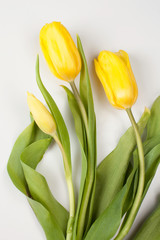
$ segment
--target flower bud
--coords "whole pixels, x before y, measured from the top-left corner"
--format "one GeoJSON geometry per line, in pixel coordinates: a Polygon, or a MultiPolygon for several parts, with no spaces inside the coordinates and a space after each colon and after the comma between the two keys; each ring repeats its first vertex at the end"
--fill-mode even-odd
{"type": "Polygon", "coordinates": [[[30,111],[31,112],[34,119],[36,123],[41,130],[47,134],[52,135],[56,130],[56,125],[54,120],[51,114],[47,109],[34,95],[27,92],[27,101],[30,111]]]}
{"type": "Polygon", "coordinates": [[[74,80],[75,78],[79,73],[81,69],[81,58],[77,48],[74,42],[66,28],[59,22],[53,22],[49,24],[47,24],[41,29],[40,34],[40,45],[46,60],[52,73],[58,78],[70,82],[74,80]]]}
{"type": "Polygon", "coordinates": [[[104,51],[100,52],[100,53],[97,60],[96,59],[94,60],[95,68],[97,75],[99,78],[103,86],[108,99],[113,106],[120,109],[126,109],[131,107],[135,102],[137,98],[138,94],[138,90],[137,86],[131,67],[128,55],[125,51],[121,50],[119,52],[115,53],[110,52],[108,51],[104,51]]]}

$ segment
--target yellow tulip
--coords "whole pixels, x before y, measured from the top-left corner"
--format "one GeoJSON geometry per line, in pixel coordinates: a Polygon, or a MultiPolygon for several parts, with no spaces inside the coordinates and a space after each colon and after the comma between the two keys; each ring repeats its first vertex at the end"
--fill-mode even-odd
{"type": "Polygon", "coordinates": [[[129,60],[128,54],[125,51],[121,50],[119,52],[113,53],[109,51],[104,51],[100,52],[100,53],[97,60],[96,59],[94,60],[96,73],[100,80],[103,86],[108,99],[113,106],[120,109],[126,109],[131,107],[135,102],[137,98],[138,94],[138,90],[134,75],[133,74],[129,60]]]}
{"type": "Polygon", "coordinates": [[[56,125],[54,120],[51,114],[47,109],[34,95],[27,92],[27,101],[30,111],[31,112],[34,119],[36,123],[41,130],[47,134],[52,135],[55,133],[56,129],[56,125]]]}
{"type": "Polygon", "coordinates": [[[57,78],[70,82],[74,80],[75,78],[79,73],[81,69],[81,58],[77,48],[74,42],[66,28],[59,22],[53,22],[49,24],[47,24],[41,29],[40,34],[40,44],[42,51],[51,71],[57,78]]]}

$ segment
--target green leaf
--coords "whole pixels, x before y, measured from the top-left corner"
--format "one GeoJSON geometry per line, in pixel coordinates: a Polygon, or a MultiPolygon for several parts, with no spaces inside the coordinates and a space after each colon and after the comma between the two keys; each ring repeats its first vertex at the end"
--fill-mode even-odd
{"type": "MultiPolygon", "coordinates": [[[[125,186],[126,186],[126,191],[124,196],[122,193],[124,188],[124,186],[122,189],[109,205],[94,223],[85,240],[89,240],[92,239],[94,240],[94,236],[98,238],[99,240],[103,239],[108,240],[112,237],[113,237],[117,230],[119,226],[122,217],[125,211],[124,209],[128,210],[132,203],[134,198],[135,192],[135,186],[133,185],[134,181],[134,177],[138,167],[138,161],[136,152],[134,152],[134,167],[129,177],[125,186]],[[121,201],[117,200],[118,196],[122,194],[121,199],[121,201]]],[[[146,174],[145,189],[144,194],[144,196],[152,180],[160,160],[160,144],[158,144],[149,152],[147,152],[145,156],[146,174]]],[[[145,148],[143,152],[146,152],[145,148]]]]}
{"type": "Polygon", "coordinates": [[[87,113],[88,113],[88,90],[87,92],[88,84],[88,80],[86,79],[89,79],[88,69],[87,64],[84,53],[82,46],[81,41],[78,35],[77,37],[77,41],[78,49],[81,55],[82,62],[82,66],[80,74],[80,79],[79,88],[80,96],[87,113]]]}
{"type": "Polygon", "coordinates": [[[160,121],[160,95],[154,102],[151,109],[151,116],[149,122],[148,120],[147,129],[147,139],[151,138],[155,136],[160,135],[160,123],[159,125],[160,121]]]}
{"type": "Polygon", "coordinates": [[[70,145],[69,134],[62,116],[55,102],[52,97],[44,86],[41,79],[39,71],[39,58],[37,55],[36,68],[36,78],[38,86],[53,116],[55,120],[57,129],[56,130],[57,132],[64,149],[70,168],[71,170],[71,160],[70,145]]]}
{"type": "Polygon", "coordinates": [[[32,168],[35,170],[38,164],[41,160],[42,159],[44,154],[46,150],[49,146],[52,140],[51,136],[50,138],[42,139],[31,144],[27,147],[24,150],[21,155],[21,160],[32,168]]]}
{"type": "Polygon", "coordinates": [[[156,145],[145,157],[145,171],[146,169],[145,178],[145,186],[149,183],[151,179],[152,180],[154,176],[160,160],[160,144],[156,145]]]}
{"type": "Polygon", "coordinates": [[[46,235],[46,239],[49,240],[65,240],[64,236],[59,226],[53,217],[50,213],[43,205],[38,202],[33,200],[30,198],[28,198],[28,200],[36,216],[40,223],[43,228],[46,235]]]}
{"type": "Polygon", "coordinates": [[[26,181],[24,175],[22,167],[20,161],[20,156],[23,150],[33,141],[35,130],[35,124],[33,121],[19,136],[16,141],[14,145],[11,153],[9,158],[7,167],[8,173],[12,181],[17,188],[22,192],[27,195],[28,195],[28,189],[26,181]]]}
{"type": "Polygon", "coordinates": [[[69,105],[74,119],[75,128],[77,136],[79,140],[79,141],[83,148],[85,147],[84,144],[84,128],[83,123],[80,112],[78,104],[73,94],[67,87],[63,86],[62,86],[66,92],[67,93],[69,105]]]}
{"type": "Polygon", "coordinates": [[[84,188],[86,176],[87,170],[87,160],[82,147],[81,148],[82,163],[81,174],[81,179],[79,191],[78,196],[78,202],[76,212],[74,227],[73,232],[73,240],[76,240],[76,232],[78,223],[78,219],[81,205],[81,203],[83,195],[84,188]]]}
{"type": "MultiPolygon", "coordinates": [[[[141,203],[142,203],[143,200],[152,181],[158,166],[160,161],[160,144],[157,145],[148,152],[148,143],[147,146],[147,152],[145,147],[144,146],[145,164],[145,182],[143,195],[141,203]]],[[[129,192],[127,197],[127,201],[125,201],[125,206],[123,210],[124,214],[127,211],[132,204],[134,199],[136,190],[137,190],[138,178],[138,171],[136,171],[136,174],[135,181],[132,182],[132,185],[129,192]]],[[[133,155],[134,161],[138,162],[138,157],[137,150],[135,150],[133,155]]],[[[138,166],[137,164],[137,168],[138,170],[138,166]]]]}
{"type": "Polygon", "coordinates": [[[154,102],[151,109],[151,115],[147,125],[147,139],[144,144],[144,148],[145,154],[148,153],[145,158],[146,162],[145,164],[146,168],[146,177],[145,186],[144,197],[151,183],[156,171],[160,161],[160,153],[159,155],[160,147],[160,123],[159,125],[160,117],[160,97],[158,97],[154,102]]]}
{"type": "Polygon", "coordinates": [[[43,138],[48,138],[48,135],[44,133],[39,129],[34,121],[32,121],[30,125],[20,134],[16,141],[14,145],[8,161],[7,167],[8,173],[12,181],[17,188],[26,195],[29,195],[28,188],[24,175],[22,167],[20,161],[21,154],[27,146],[28,146],[33,142],[43,138]]]}
{"type": "Polygon", "coordinates": [[[144,153],[145,155],[153,149],[156,145],[160,143],[160,134],[158,137],[158,135],[154,137],[153,137],[148,140],[146,140],[143,144],[144,149],[144,153]]]}
{"type": "MultiPolygon", "coordinates": [[[[82,64],[80,80],[80,96],[87,113],[88,121],[88,125],[87,132],[88,130],[87,145],[87,170],[86,179],[84,187],[84,193],[82,199],[82,206],[84,202],[84,200],[87,207],[87,212],[83,213],[85,212],[80,208],[80,212],[84,212],[81,214],[81,218],[85,218],[86,232],[89,227],[91,222],[93,209],[93,202],[95,191],[94,192],[95,187],[96,175],[97,154],[96,149],[96,120],[95,116],[93,99],[90,81],[89,77],[87,64],[85,56],[80,38],[77,35],[77,44],[80,55],[82,60],[82,64]]],[[[78,225],[79,229],[79,232],[83,230],[81,226],[78,225]]]]}
{"type": "MultiPolygon", "coordinates": [[[[68,214],[66,210],[59,204],[53,196],[49,188],[45,178],[39,173],[37,172],[26,164],[22,162],[22,165],[27,183],[29,188],[29,190],[33,199],[40,203],[51,213],[52,217],[57,223],[63,231],[64,235],[65,234],[68,218],[68,214]]],[[[36,156],[35,152],[34,155],[36,156]]]]}
{"type": "MultiPolygon", "coordinates": [[[[95,204],[94,215],[95,220],[102,212],[103,212],[123,186],[127,168],[134,149],[136,145],[136,141],[132,126],[130,127],[122,137],[121,137],[117,146],[100,164],[97,169],[97,181],[95,198],[95,202],[100,204],[95,204]]],[[[138,124],[141,135],[142,134],[150,116],[150,112],[146,109],[143,114],[138,124]]]]}
{"type": "Polygon", "coordinates": [[[83,122],[82,121],[81,116],[77,102],[73,94],[68,88],[63,86],[67,94],[68,98],[69,105],[74,119],[75,127],[78,139],[79,139],[81,150],[82,161],[81,180],[79,192],[78,197],[78,203],[77,207],[75,220],[73,234],[73,240],[77,239],[76,238],[76,230],[78,221],[78,217],[80,209],[83,192],[85,181],[87,169],[87,161],[84,149],[85,149],[84,130],[83,122]]]}
{"type": "Polygon", "coordinates": [[[110,240],[116,233],[120,224],[123,213],[123,210],[126,198],[131,186],[135,172],[137,168],[137,164],[135,161],[134,167],[131,173],[128,178],[126,183],[119,193],[118,193],[109,205],[104,211],[97,219],[92,225],[85,239],[86,240],[110,240]]]}
{"type": "Polygon", "coordinates": [[[160,203],[157,208],[155,210],[149,217],[142,226],[140,230],[139,230],[137,234],[133,239],[134,240],[144,240],[142,239],[149,240],[159,240],[160,238],[160,203]]]}
{"type": "Polygon", "coordinates": [[[51,142],[52,138],[42,132],[33,121],[20,135],[17,140],[13,148],[8,164],[8,171],[11,178],[16,187],[26,195],[36,199],[27,198],[29,201],[34,211],[46,234],[46,238],[50,240],[57,236],[59,240],[60,239],[64,239],[64,235],[66,231],[66,229],[68,218],[68,213],[55,199],[52,195],[49,189],[45,178],[34,170],[42,158],[44,154],[51,142]],[[23,162],[22,164],[21,159],[23,162]]]}
{"type": "MultiPolygon", "coordinates": [[[[43,211],[45,211],[48,217],[48,213],[49,215],[49,219],[44,220],[43,216],[39,215],[36,217],[40,216],[41,220],[40,222],[46,234],[47,240],[51,234],[51,236],[61,231],[61,235],[66,233],[67,224],[68,218],[68,213],[56,200],[53,196],[49,188],[45,178],[39,173],[34,170],[35,169],[42,158],[46,150],[50,144],[52,140],[51,136],[50,138],[41,139],[31,144],[27,147],[24,150],[21,155],[21,163],[23,168],[24,174],[29,190],[30,193],[33,199],[37,201],[37,203],[40,203],[39,207],[43,207],[43,211]],[[54,222],[55,226],[52,228],[52,232],[51,233],[50,226],[50,216],[54,222]],[[48,223],[46,222],[44,226],[43,222],[48,221],[48,223]],[[58,225],[58,229],[54,230],[56,229],[58,225]]],[[[36,208],[33,208],[34,211],[36,211],[36,208]]],[[[39,213],[35,212],[36,216],[39,213]]],[[[34,201],[34,205],[36,204],[34,201]]]]}
{"type": "MultiPolygon", "coordinates": [[[[77,37],[77,41],[78,49],[80,53],[82,61],[81,76],[80,81],[81,91],[80,89],[80,94],[84,95],[85,93],[85,99],[83,103],[85,107],[85,105],[86,105],[88,110],[87,113],[88,113],[88,117],[89,125],[88,124],[89,129],[90,143],[92,147],[92,156],[94,159],[95,162],[96,160],[96,154],[95,156],[96,149],[94,148],[95,144],[96,126],[96,120],[95,116],[93,99],[91,86],[89,76],[87,64],[81,41],[78,35],[77,37]],[[86,104],[85,103],[86,101],[86,104]]],[[[83,96],[81,96],[82,102],[83,100],[83,96]]],[[[95,167],[95,164],[94,165],[95,167]]]]}
{"type": "MultiPolygon", "coordinates": [[[[160,97],[158,97],[154,102],[151,109],[151,114],[149,120],[147,124],[147,140],[145,141],[143,145],[145,158],[145,172],[146,170],[145,177],[145,188],[144,192],[143,197],[144,198],[146,194],[158,167],[160,159],[160,150],[159,146],[160,142],[159,123],[160,118],[159,120],[160,101],[160,97]]],[[[135,157],[137,157],[138,159],[138,155],[136,151],[135,152],[135,157]]],[[[134,188],[136,188],[136,182],[134,185],[134,188]]]]}

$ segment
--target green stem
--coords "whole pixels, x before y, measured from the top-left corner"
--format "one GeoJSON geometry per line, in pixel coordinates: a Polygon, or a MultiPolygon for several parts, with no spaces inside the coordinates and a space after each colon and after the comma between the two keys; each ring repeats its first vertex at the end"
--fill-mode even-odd
{"type": "Polygon", "coordinates": [[[52,136],[58,145],[61,151],[63,157],[65,173],[68,190],[69,196],[70,213],[68,223],[67,229],[67,233],[66,240],[71,240],[72,238],[73,227],[75,214],[75,199],[73,183],[71,170],[68,164],[68,161],[65,152],[61,143],[56,133],[55,132],[52,136]]]}
{"type": "Polygon", "coordinates": [[[77,101],[81,114],[84,124],[86,132],[87,141],[88,151],[88,158],[87,156],[88,161],[87,172],[84,189],[81,205],[78,222],[77,229],[77,240],[81,240],[83,236],[86,219],[87,215],[87,211],[91,193],[94,179],[94,174],[92,166],[90,160],[91,156],[90,155],[90,149],[91,149],[89,137],[88,124],[88,119],[87,114],[85,108],[81,99],[78,91],[74,82],[71,82],[70,84],[73,91],[75,97],[77,101]]]}
{"type": "Polygon", "coordinates": [[[127,217],[128,218],[124,220],[126,221],[124,225],[115,239],[116,240],[121,240],[126,236],[130,229],[133,223],[141,203],[144,188],[145,176],[145,169],[144,154],[142,142],[138,127],[133,116],[131,109],[129,108],[130,109],[126,109],[126,111],[129,117],[133,127],[135,133],[137,144],[139,159],[139,180],[136,195],[133,204],[127,217]]]}

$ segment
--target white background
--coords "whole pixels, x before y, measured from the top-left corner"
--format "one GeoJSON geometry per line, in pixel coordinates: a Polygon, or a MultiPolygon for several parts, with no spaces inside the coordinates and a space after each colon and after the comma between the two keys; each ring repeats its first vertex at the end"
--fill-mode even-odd
{"type": "MultiPolygon", "coordinates": [[[[73,166],[75,187],[78,188],[80,172],[80,152],[73,125],[73,120],[69,109],[65,92],[59,85],[64,83],[53,76],[50,72],[41,52],[39,44],[39,32],[43,25],[52,21],[61,21],[67,28],[75,41],[77,32],[80,36],[83,44],[89,67],[94,98],[97,121],[98,163],[115,147],[120,137],[130,125],[126,112],[114,109],[108,103],[101,85],[95,75],[93,64],[93,60],[101,50],[117,51],[122,48],[127,51],[130,57],[131,64],[136,78],[139,90],[138,100],[133,108],[134,115],[138,121],[146,105],[150,107],[155,98],[160,94],[160,2],[156,0],[81,0],[77,1],[73,0],[14,0],[10,0],[0,1],[0,78],[1,83],[0,88],[0,102],[1,116],[0,131],[1,135],[0,182],[0,240],[8,240],[12,239],[21,240],[44,240],[45,236],[24,195],[16,189],[9,178],[6,169],[8,158],[14,143],[21,131],[30,123],[28,107],[26,101],[26,94],[27,90],[35,94],[39,99],[43,100],[35,81],[35,64],[37,52],[40,54],[40,68],[43,81],[45,85],[52,95],[60,109],[68,128],[71,140],[73,166]]],[[[59,150],[56,146],[52,146],[46,154],[43,160],[38,167],[38,171],[42,173],[46,177],[54,195],[68,209],[68,199],[61,156],[59,150]]],[[[137,226],[148,214],[154,207],[160,193],[160,168],[156,175],[139,213],[133,228],[134,231],[137,226]]],[[[78,78],[76,82],[78,85],[78,78]]]]}

